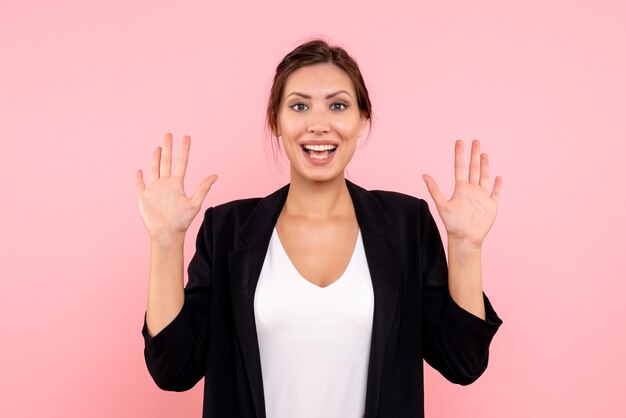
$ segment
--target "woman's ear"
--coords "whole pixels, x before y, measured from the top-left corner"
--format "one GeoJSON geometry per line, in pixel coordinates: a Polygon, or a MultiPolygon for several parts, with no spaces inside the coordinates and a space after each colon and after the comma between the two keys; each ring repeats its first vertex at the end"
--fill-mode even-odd
{"type": "Polygon", "coordinates": [[[277,116],[275,123],[275,125],[273,131],[274,136],[279,137],[281,136],[281,133],[280,128],[278,122],[278,118],[277,116]]]}
{"type": "Polygon", "coordinates": [[[361,112],[360,123],[359,133],[358,138],[362,137],[364,131],[366,126],[367,126],[368,118],[362,113],[361,112]]]}

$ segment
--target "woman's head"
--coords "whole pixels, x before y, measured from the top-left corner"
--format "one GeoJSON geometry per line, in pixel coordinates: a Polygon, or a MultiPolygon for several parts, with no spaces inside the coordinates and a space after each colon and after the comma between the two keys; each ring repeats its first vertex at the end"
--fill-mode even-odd
{"type": "Polygon", "coordinates": [[[325,141],[338,145],[337,151],[343,147],[341,154],[343,159],[333,165],[347,163],[352,156],[356,142],[367,122],[371,122],[372,110],[368,92],[357,64],[342,47],[330,46],[323,40],[316,39],[299,46],[285,56],[277,67],[267,107],[267,124],[275,138],[283,138],[283,145],[291,162],[293,175],[294,161],[298,160],[301,169],[307,169],[306,161],[312,162],[297,153],[305,141],[325,141]],[[345,93],[334,94],[340,91],[345,93]]]}
{"type": "Polygon", "coordinates": [[[278,111],[283,98],[284,88],[288,77],[299,68],[310,65],[325,63],[333,64],[342,69],[351,79],[356,95],[358,107],[367,119],[371,121],[371,104],[367,89],[357,63],[343,48],[329,45],[324,41],[319,39],[314,39],[299,46],[286,55],[277,67],[270,94],[267,110],[267,122],[273,135],[277,136],[277,123],[278,111]]]}

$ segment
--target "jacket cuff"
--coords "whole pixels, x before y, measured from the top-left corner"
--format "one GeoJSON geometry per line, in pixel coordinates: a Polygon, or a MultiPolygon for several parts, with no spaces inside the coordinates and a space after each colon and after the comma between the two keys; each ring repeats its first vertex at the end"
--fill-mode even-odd
{"type": "Polygon", "coordinates": [[[474,340],[478,337],[482,340],[487,347],[500,326],[503,322],[499,317],[492,306],[487,296],[483,293],[483,298],[485,309],[485,320],[479,317],[462,308],[450,296],[450,302],[446,311],[446,315],[445,322],[447,327],[451,328],[451,334],[460,336],[463,339],[474,340]]]}
{"type": "Polygon", "coordinates": [[[184,319],[187,315],[187,311],[183,308],[175,318],[164,328],[160,332],[153,336],[149,336],[147,325],[147,311],[144,315],[144,320],[142,330],[142,335],[144,339],[145,347],[148,352],[153,355],[167,351],[175,351],[178,345],[186,345],[185,342],[188,338],[189,333],[185,325],[189,323],[184,319]]]}

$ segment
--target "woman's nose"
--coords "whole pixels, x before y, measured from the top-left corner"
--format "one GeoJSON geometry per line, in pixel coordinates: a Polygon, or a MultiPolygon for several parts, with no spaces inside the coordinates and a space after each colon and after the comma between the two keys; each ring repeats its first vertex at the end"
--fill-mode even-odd
{"type": "Polygon", "coordinates": [[[317,110],[310,112],[310,118],[309,116],[307,131],[310,133],[328,133],[330,130],[330,122],[328,116],[324,110],[317,110]]]}

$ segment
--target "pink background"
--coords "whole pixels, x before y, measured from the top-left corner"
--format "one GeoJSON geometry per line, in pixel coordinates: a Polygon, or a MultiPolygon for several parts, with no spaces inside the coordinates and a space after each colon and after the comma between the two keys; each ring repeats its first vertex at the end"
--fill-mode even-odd
{"type": "MultiPolygon", "coordinates": [[[[427,417],[624,417],[626,412],[623,400],[626,352],[624,239],[626,232],[624,187],[626,140],[626,3],[622,1],[484,1],[408,2],[319,1],[229,2],[110,1],[104,2],[3,0],[0,6],[0,174],[2,179],[0,293],[0,417],[200,417],[202,384],[185,393],[162,392],[153,383],[144,364],[140,331],[146,302],[149,247],[136,205],[135,169],[148,170],[152,151],[168,130],[174,134],[176,152],[183,134],[190,134],[193,143],[187,182],[190,193],[207,174],[220,174],[202,209],[238,198],[266,195],[288,182],[288,172],[277,169],[263,133],[264,106],[276,64],[291,48],[317,34],[344,46],[358,60],[371,93],[375,118],[370,143],[357,151],[347,177],[366,188],[394,190],[426,198],[434,206],[419,175],[431,173],[449,197],[453,184],[453,140],[480,138],[492,161],[492,173],[503,175],[504,183],[498,218],[484,249],[484,288],[505,323],[493,341],[489,369],[475,384],[464,388],[450,384],[429,367],[425,373],[427,417]]],[[[190,259],[200,219],[196,218],[187,237],[186,262],[190,259]]]]}

